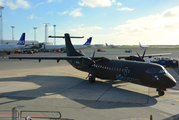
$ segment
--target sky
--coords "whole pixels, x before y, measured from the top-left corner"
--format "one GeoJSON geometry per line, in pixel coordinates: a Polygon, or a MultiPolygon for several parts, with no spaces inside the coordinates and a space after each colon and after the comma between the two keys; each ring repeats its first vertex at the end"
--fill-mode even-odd
{"type": "MultiPolygon", "coordinates": [[[[117,45],[138,45],[140,41],[142,45],[179,45],[179,0],[0,0],[0,6],[5,7],[2,11],[3,33],[3,40],[12,40],[12,30],[11,26],[15,26],[14,31],[14,39],[18,40],[23,32],[27,33],[26,34],[26,40],[34,40],[34,27],[37,27],[36,32],[36,39],[40,42],[45,42],[45,27],[44,23],[48,23],[48,35],[54,35],[54,25],[56,25],[56,35],[61,36],[68,32],[72,36],[84,36],[84,39],[73,39],[72,42],[74,44],[81,44],[85,43],[86,39],[93,36],[92,44],[105,44],[105,43],[117,45]]],[[[56,44],[63,44],[65,43],[63,39],[56,39],[56,44]]],[[[54,42],[54,39],[48,37],[48,42],[54,42]]]]}

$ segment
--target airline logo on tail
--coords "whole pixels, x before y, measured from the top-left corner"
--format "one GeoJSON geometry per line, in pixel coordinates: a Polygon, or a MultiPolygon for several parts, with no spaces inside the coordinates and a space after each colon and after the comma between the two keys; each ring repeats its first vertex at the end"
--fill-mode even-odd
{"type": "Polygon", "coordinates": [[[21,36],[21,37],[18,43],[16,44],[19,45],[25,45],[25,34],[24,32],[21,36]]]}
{"type": "Polygon", "coordinates": [[[87,39],[86,43],[83,45],[90,45],[92,40],[92,37],[88,38],[90,39],[87,39]]]}

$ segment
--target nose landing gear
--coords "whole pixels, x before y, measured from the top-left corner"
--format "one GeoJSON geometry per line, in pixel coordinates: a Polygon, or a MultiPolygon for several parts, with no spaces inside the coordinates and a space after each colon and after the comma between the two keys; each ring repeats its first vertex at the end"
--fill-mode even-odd
{"type": "Polygon", "coordinates": [[[94,83],[95,81],[95,76],[91,75],[89,77],[89,81],[90,83],[94,83]]]}
{"type": "Polygon", "coordinates": [[[158,87],[156,91],[158,91],[158,95],[161,96],[162,96],[166,93],[163,91],[166,91],[166,89],[160,89],[158,87]]]}

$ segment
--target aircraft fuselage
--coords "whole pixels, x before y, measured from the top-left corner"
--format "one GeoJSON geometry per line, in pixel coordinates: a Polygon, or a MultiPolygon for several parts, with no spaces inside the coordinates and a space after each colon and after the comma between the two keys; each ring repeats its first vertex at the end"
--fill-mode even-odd
{"type": "Polygon", "coordinates": [[[175,80],[167,71],[163,66],[156,64],[151,64],[143,62],[137,62],[122,60],[115,60],[103,59],[105,60],[100,60],[100,62],[97,62],[90,67],[83,64],[83,60],[74,60],[68,61],[72,66],[79,70],[86,72],[88,72],[98,78],[103,79],[116,80],[120,80],[146,86],[156,88],[163,89],[170,88],[176,85],[176,81],[175,80]],[[92,71],[91,73],[88,71],[92,71]]]}
{"type": "Polygon", "coordinates": [[[1,51],[5,51],[10,52],[15,51],[21,49],[25,47],[25,45],[21,45],[11,44],[4,44],[0,45],[0,47],[1,51]]]}

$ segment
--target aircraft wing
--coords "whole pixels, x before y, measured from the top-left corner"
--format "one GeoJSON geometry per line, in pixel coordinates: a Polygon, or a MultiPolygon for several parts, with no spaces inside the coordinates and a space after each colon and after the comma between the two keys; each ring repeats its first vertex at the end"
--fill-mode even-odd
{"type": "MultiPolygon", "coordinates": [[[[85,56],[73,56],[59,57],[53,56],[55,57],[51,56],[42,56],[38,57],[34,56],[35,57],[31,56],[33,57],[7,57],[5,58],[12,59],[17,59],[21,60],[24,59],[35,59],[39,60],[40,63],[42,59],[43,60],[57,60],[58,63],[60,60],[79,60],[84,58],[91,59],[91,57],[89,58],[85,56]]],[[[94,57],[94,60],[101,60],[105,58],[102,57],[94,57]]]]}
{"type": "MultiPolygon", "coordinates": [[[[150,57],[148,58],[159,56],[165,56],[172,55],[172,53],[161,53],[157,54],[145,54],[144,58],[145,57],[150,57]]],[[[140,56],[141,56],[141,55],[140,54],[140,56]]]]}
{"type": "MultiPolygon", "coordinates": [[[[144,58],[145,57],[150,57],[148,58],[159,56],[165,56],[172,55],[172,53],[162,53],[158,54],[145,54],[144,58]]],[[[136,55],[120,55],[119,54],[118,59],[122,59],[122,58],[126,59],[130,59],[132,57],[139,57],[136,55]]],[[[140,56],[142,56],[141,54],[140,56]]]]}
{"type": "Polygon", "coordinates": [[[51,56],[42,56],[38,57],[34,56],[35,57],[31,56],[33,57],[7,57],[10,59],[21,59],[19,60],[24,59],[38,59],[43,60],[41,59],[48,60],[72,60],[84,58],[83,56],[71,56],[63,57],[59,57],[53,56],[55,57],[51,56]]]}

